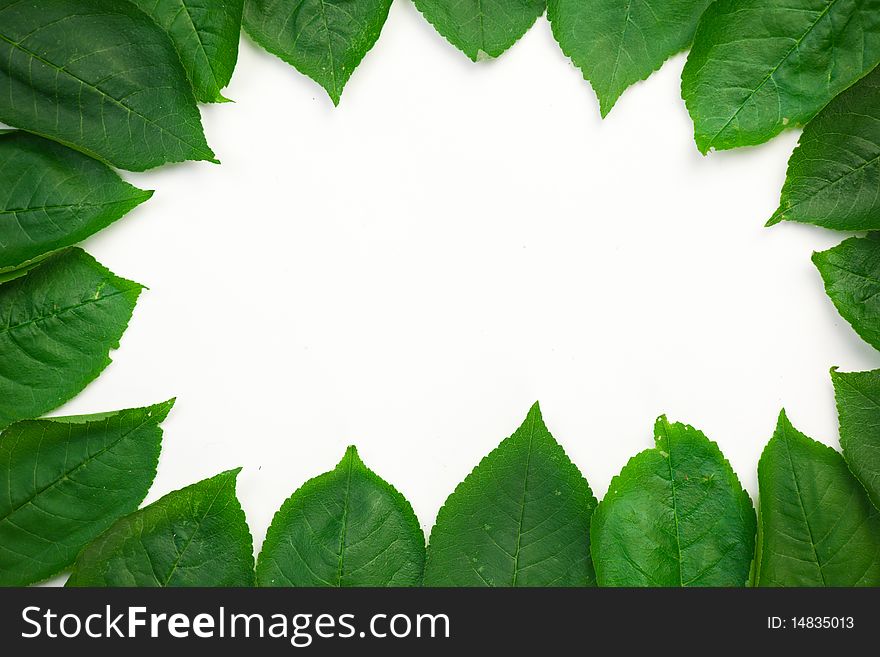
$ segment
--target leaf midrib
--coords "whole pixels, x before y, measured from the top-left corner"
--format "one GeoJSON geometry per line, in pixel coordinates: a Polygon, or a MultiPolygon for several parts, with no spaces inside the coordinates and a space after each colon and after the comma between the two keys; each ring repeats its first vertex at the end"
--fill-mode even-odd
{"type": "Polygon", "coordinates": [[[798,50],[802,43],[824,17],[830,12],[831,8],[837,4],[838,0],[831,0],[825,8],[816,19],[804,32],[801,36],[789,50],[769,72],[756,88],[750,91],[747,96],[733,114],[711,139],[709,145],[714,144],[717,139],[730,125],[739,115],[756,94],[762,89],[796,50],[798,50]]]}
{"type": "Polygon", "coordinates": [[[61,209],[70,209],[97,208],[126,203],[139,200],[142,195],[132,195],[132,196],[115,200],[96,202],[63,203],[13,208],[0,209],[0,215],[16,215],[22,213],[61,209]]]}
{"type": "Polygon", "coordinates": [[[674,523],[676,543],[677,560],[679,577],[679,586],[684,588],[683,569],[682,565],[683,555],[681,544],[681,537],[678,513],[678,503],[676,493],[674,474],[674,468],[672,462],[672,442],[668,431],[664,430],[666,436],[667,442],[666,446],[668,450],[666,460],[668,467],[672,501],[672,507],[674,523]]]}
{"type": "Polygon", "coordinates": [[[19,50],[28,56],[59,72],[64,74],[86,87],[95,91],[101,96],[125,111],[138,117],[164,134],[168,134],[179,142],[203,154],[201,145],[191,143],[119,100],[111,96],[95,85],[77,76],[63,67],[41,57],[19,43],[12,40],[4,34],[0,32],[0,40],[4,41],[14,48],[19,50]]]}
{"type": "MultiPolygon", "coordinates": [[[[219,83],[210,58],[207,53],[201,34],[195,24],[193,17],[185,0],[179,0],[181,6],[181,10],[186,16],[199,45],[199,51],[205,64],[207,64],[207,69],[210,74],[214,89],[219,89],[219,83]]],[[[195,79],[193,79],[193,84],[195,85],[195,79]]],[[[195,78],[195,73],[192,77],[195,78]]]]}
{"type": "Polygon", "coordinates": [[[162,588],[167,588],[170,581],[177,569],[186,552],[198,533],[220,495],[223,491],[227,483],[225,480],[218,488],[214,496],[202,515],[197,521],[196,526],[171,566],[164,582],[157,581],[162,588]]]}
{"type": "Polygon", "coordinates": [[[338,587],[342,586],[344,567],[344,559],[346,547],[347,532],[348,512],[350,497],[353,463],[353,459],[349,457],[346,475],[346,485],[341,523],[339,544],[337,568],[336,583],[338,587]]]}
{"type": "Polygon", "coordinates": [[[783,442],[785,445],[786,453],[789,463],[789,467],[792,474],[792,479],[795,485],[796,497],[798,502],[798,506],[801,511],[804,522],[809,538],[812,551],[822,582],[824,588],[827,584],[822,563],[817,552],[811,525],[807,516],[802,496],[799,480],[791,455],[790,446],[788,440],[787,431],[783,432],[783,442]]]}
{"type": "Polygon", "coordinates": [[[517,541],[514,553],[513,575],[511,586],[515,587],[519,572],[519,561],[521,550],[521,542],[523,531],[524,518],[530,471],[531,460],[535,431],[535,424],[533,420],[529,429],[529,435],[522,494],[521,501],[520,515],[518,520],[517,535],[517,541]]]}
{"type": "Polygon", "coordinates": [[[75,305],[64,307],[50,314],[37,316],[21,323],[9,325],[0,330],[0,337],[15,330],[40,322],[59,317],[73,311],[86,306],[99,303],[117,296],[141,289],[139,285],[132,283],[132,287],[121,289],[111,293],[103,295],[95,299],[88,299],[75,305]]]}
{"type": "MultiPolygon", "coordinates": [[[[146,416],[142,422],[128,431],[125,432],[117,438],[94,454],[90,456],[73,468],[64,472],[48,484],[36,491],[26,499],[20,503],[12,507],[7,513],[0,517],[0,523],[6,522],[22,508],[33,503],[36,498],[44,494],[49,490],[69,479],[76,472],[86,466],[95,460],[127,438],[133,433],[138,431],[153,420],[153,416],[146,416]]],[[[108,425],[111,417],[103,421],[108,425]]],[[[70,433],[72,426],[68,430],[70,433]]],[[[11,471],[7,470],[11,476],[11,471]]]]}

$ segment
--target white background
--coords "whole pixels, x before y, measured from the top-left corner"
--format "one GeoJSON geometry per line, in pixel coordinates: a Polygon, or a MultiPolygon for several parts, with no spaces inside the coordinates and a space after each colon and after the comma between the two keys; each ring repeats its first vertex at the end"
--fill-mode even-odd
{"type": "Polygon", "coordinates": [[[349,443],[356,443],[365,462],[409,497],[427,533],[446,496],[499,441],[516,429],[533,402],[540,399],[547,424],[600,497],[629,456],[652,445],[652,423],[661,412],[699,427],[718,442],[754,498],[757,493],[755,466],[783,405],[802,432],[836,446],[836,415],[828,369],[877,369],[880,359],[834,311],[809,256],[842,240],[840,235],[800,225],[762,226],[776,207],[795,131],[758,148],[699,156],[679,89],[683,55],[626,93],[604,122],[590,87],[559,50],[544,18],[500,60],[473,64],[440,37],[407,2],[395,2],[382,37],[353,76],[337,109],[314,82],[243,39],[239,65],[226,95],[236,102],[203,108],[206,133],[223,166],[192,162],[126,178],[157,193],[152,200],[84,246],[113,271],[148,285],[113,363],[94,384],[56,414],[86,413],[137,406],[179,397],[166,428],[159,474],[148,500],[228,468],[244,466],[238,488],[258,549],[275,509],[305,480],[333,467],[349,443]]]}

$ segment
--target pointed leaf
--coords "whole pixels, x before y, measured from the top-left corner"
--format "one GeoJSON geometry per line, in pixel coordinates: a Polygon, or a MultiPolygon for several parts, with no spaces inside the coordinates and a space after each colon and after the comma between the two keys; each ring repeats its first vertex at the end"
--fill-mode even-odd
{"type": "Polygon", "coordinates": [[[243,511],[235,494],[236,479],[240,470],[231,470],[171,493],[145,508],[119,520],[79,554],[67,586],[209,587],[252,586],[254,581],[252,540],[243,511]]]}
{"type": "Polygon", "coordinates": [[[0,134],[0,273],[11,270],[59,249],[73,245],[107,226],[150,197],[153,192],[143,191],[126,183],[109,167],[89,157],[51,141],[19,131],[0,134]]]}
{"type": "Polygon", "coordinates": [[[840,441],[844,457],[850,469],[865,488],[875,507],[880,508],[880,370],[864,372],[843,373],[832,370],[831,374],[835,392],[840,425],[840,441]]]}
{"type": "Polygon", "coordinates": [[[548,16],[556,39],[564,52],[583,73],[594,89],[599,99],[603,117],[607,115],[623,92],[634,83],[647,78],[671,56],[686,48],[692,41],[700,16],[713,0],[668,0],[658,3],[640,0],[548,0],[548,16]]]}
{"type": "Polygon", "coordinates": [[[808,123],[789,162],[787,178],[781,196],[780,206],[771,219],[769,225],[785,220],[814,224],[836,230],[867,230],[880,229],[880,69],[879,67],[829,104],[817,117],[808,123]]]}
{"type": "Polygon", "coordinates": [[[591,528],[592,551],[599,586],[656,586],[669,587],[692,586],[743,586],[747,583],[754,550],[756,523],[752,502],[717,445],[693,427],[668,421],[662,416],[655,425],[656,446],[633,457],[611,483],[608,492],[594,513],[591,528]]]}
{"type": "Polygon", "coordinates": [[[117,347],[130,319],[142,286],[114,275],[82,250],[72,249],[49,259],[23,276],[0,286],[0,396],[0,428],[20,419],[33,418],[57,407],[78,393],[110,363],[109,352],[117,347]]]}
{"type": "Polygon", "coordinates": [[[149,15],[167,32],[179,54],[194,91],[196,99],[202,102],[224,102],[221,91],[230,81],[237,59],[244,0],[131,0],[142,10],[149,15]]]}
{"type": "Polygon", "coordinates": [[[0,434],[0,586],[21,586],[48,578],[72,563],[81,549],[119,518],[135,510],[146,495],[155,476],[162,434],[159,426],[174,404],[172,400],[155,406],[74,418],[56,418],[15,423],[0,434]]]}
{"type": "Polygon", "coordinates": [[[829,250],[813,254],[812,260],[818,269],[824,281],[826,291],[842,317],[847,320],[861,337],[875,348],[880,350],[880,237],[875,234],[872,238],[852,238],[829,250]]]}
{"type": "Polygon", "coordinates": [[[497,57],[516,43],[545,11],[547,0],[414,0],[415,6],[443,37],[474,61],[486,56],[497,57]]]}
{"type": "Polygon", "coordinates": [[[392,0],[246,0],[243,23],[245,30],[260,46],[288,63],[318,83],[326,90],[334,104],[338,105],[344,87],[355,69],[377,40],[388,15],[392,0]]]}
{"type": "Polygon", "coordinates": [[[779,134],[784,128],[803,125],[836,96],[873,69],[880,61],[880,0],[716,0],[705,12],[698,27],[682,78],[682,93],[695,126],[695,139],[701,152],[760,144],[779,134]]]}
{"type": "Polygon", "coordinates": [[[862,487],[848,469],[842,457],[834,450],[803,435],[793,427],[783,412],[773,437],[762,454],[758,468],[760,500],[759,548],[756,556],[755,583],[760,586],[880,586],[880,515],[870,502],[862,487]]]}
{"type": "Polygon", "coordinates": [[[256,573],[258,586],[326,586],[341,587],[364,586],[415,586],[420,585],[425,557],[425,539],[417,518],[410,504],[397,490],[366,467],[353,447],[349,447],[344,457],[335,469],[307,482],[284,503],[273,519],[258,559],[256,573]]]}
{"type": "Polygon", "coordinates": [[[169,162],[215,159],[206,143],[197,106],[179,58],[167,35],[147,16],[130,3],[113,0],[55,0],[46,3],[33,0],[0,0],[0,121],[53,139],[120,168],[139,171],[169,162]]]}
{"type": "Polygon", "coordinates": [[[425,574],[425,586],[519,586],[588,586],[596,584],[589,551],[589,523],[596,501],[585,479],[544,425],[539,407],[536,403],[520,428],[489,454],[453,492],[439,512],[430,538],[425,574]]]}

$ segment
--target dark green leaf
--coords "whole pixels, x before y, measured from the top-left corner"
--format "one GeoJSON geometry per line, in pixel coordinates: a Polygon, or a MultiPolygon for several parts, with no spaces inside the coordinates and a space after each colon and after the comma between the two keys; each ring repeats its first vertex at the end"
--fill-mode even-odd
{"type": "Polygon", "coordinates": [[[842,457],[834,450],[803,435],[793,427],[783,412],[773,437],[763,452],[758,468],[760,500],[759,540],[754,579],[757,586],[880,586],[880,516],[868,499],[862,487],[848,469],[842,457]]]}
{"type": "Polygon", "coordinates": [[[880,0],[717,0],[707,10],[700,21],[682,78],[682,92],[695,126],[695,139],[701,152],[760,144],[779,134],[785,127],[803,125],[830,101],[880,63],[880,0]]]}
{"type": "Polygon", "coordinates": [[[700,16],[712,0],[668,0],[658,3],[640,0],[548,0],[548,16],[556,39],[564,52],[584,74],[598,96],[603,117],[607,115],[623,92],[631,85],[650,76],[672,55],[684,49],[691,43],[700,16]]]}
{"type": "Polygon", "coordinates": [[[213,160],[213,154],[206,144],[197,105],[179,58],[167,35],[147,16],[130,3],[113,0],[0,0],[0,121],[57,140],[118,167],[138,171],[170,162],[186,160],[213,160]]]}
{"type": "Polygon", "coordinates": [[[668,421],[662,416],[655,425],[655,447],[633,457],[611,483],[608,492],[594,513],[591,528],[592,552],[599,586],[746,586],[754,551],[756,524],[754,508],[736,475],[716,444],[693,427],[668,421]]]}
{"type": "Polygon", "coordinates": [[[847,320],[864,340],[876,348],[880,350],[880,239],[869,237],[867,238],[852,238],[829,250],[813,254],[812,260],[821,273],[827,293],[843,318],[847,320]]]}
{"type": "Polygon", "coordinates": [[[0,272],[6,272],[59,249],[73,245],[107,226],[150,197],[152,192],[140,190],[126,183],[109,167],[76,151],[24,132],[15,131],[0,134],[0,272]]]}
{"type": "Polygon", "coordinates": [[[230,81],[237,59],[244,0],[131,0],[141,9],[153,18],[169,35],[179,54],[197,99],[203,102],[224,102],[221,91],[230,81]]]}
{"type": "Polygon", "coordinates": [[[813,224],[836,230],[865,230],[880,229],[880,67],[828,104],[821,113],[806,126],[799,143],[789,162],[787,179],[781,195],[780,206],[767,225],[786,220],[813,224]]]}
{"type": "Polygon", "coordinates": [[[171,493],[145,508],[119,520],[79,554],[67,586],[209,587],[252,586],[254,582],[253,544],[243,511],[235,494],[236,478],[240,470],[232,470],[171,493]]]}
{"type": "Polygon", "coordinates": [[[439,33],[453,45],[465,53],[471,60],[476,61],[482,57],[498,57],[521,38],[544,12],[547,0],[414,0],[414,4],[439,33]]]}
{"type": "Polygon", "coordinates": [[[130,319],[142,286],[114,275],[81,250],[73,249],[49,259],[23,276],[0,286],[0,396],[0,428],[18,420],[36,417],[59,406],[79,392],[110,363],[109,352],[117,347],[130,319]]]}
{"type": "Polygon", "coordinates": [[[340,587],[363,586],[416,586],[420,584],[425,560],[425,538],[411,505],[395,488],[380,478],[363,464],[354,447],[349,447],[344,457],[335,469],[307,482],[284,503],[273,519],[257,562],[257,583],[261,586],[327,586],[340,587]]]}
{"type": "Polygon", "coordinates": [[[162,430],[158,427],[173,406],[173,400],[159,405],[91,416],[17,422],[0,434],[0,585],[25,585],[48,578],[72,563],[81,549],[119,518],[135,510],[146,495],[154,479],[161,445],[162,430]]]}
{"type": "Polygon", "coordinates": [[[488,455],[454,491],[439,512],[430,538],[425,574],[425,586],[588,586],[596,584],[589,549],[589,525],[596,501],[585,479],[544,425],[539,406],[535,404],[521,427],[488,455]]]}
{"type": "Polygon", "coordinates": [[[880,370],[864,372],[842,373],[835,370],[831,372],[834,387],[840,424],[840,441],[844,457],[850,469],[866,489],[876,508],[880,509],[880,370]]]}
{"type": "Polygon", "coordinates": [[[324,87],[334,104],[338,104],[344,87],[355,69],[377,40],[389,12],[391,0],[246,0],[243,25],[248,34],[263,48],[282,59],[324,87]]]}

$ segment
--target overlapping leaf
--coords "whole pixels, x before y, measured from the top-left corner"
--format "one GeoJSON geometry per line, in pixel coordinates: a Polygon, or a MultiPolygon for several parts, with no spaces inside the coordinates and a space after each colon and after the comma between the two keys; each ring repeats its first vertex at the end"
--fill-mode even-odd
{"type": "Polygon", "coordinates": [[[243,23],[246,32],[260,45],[324,87],[334,104],[338,105],[344,87],[354,70],[377,40],[388,15],[391,0],[246,0],[243,23]]]}
{"type": "Polygon", "coordinates": [[[836,451],[809,438],[796,430],[782,412],[776,431],[764,451],[758,465],[760,518],[759,542],[754,575],[755,584],[760,586],[880,586],[880,514],[871,504],[864,490],[836,451]]]}
{"type": "Polygon", "coordinates": [[[410,504],[397,490],[366,467],[354,447],[350,447],[336,468],[307,482],[284,503],[273,519],[257,563],[257,583],[261,586],[415,586],[420,584],[425,560],[425,539],[417,518],[410,504]]]}
{"type": "Polygon", "coordinates": [[[35,0],[0,0],[0,121],[59,141],[120,168],[139,171],[169,162],[215,159],[203,135],[200,116],[189,82],[171,41],[156,23],[130,3],[113,0],[53,0],[49,3],[35,0]]]}
{"type": "Polygon", "coordinates": [[[606,116],[624,91],[633,84],[648,77],[661,66],[668,57],[686,48],[692,41],[700,16],[713,0],[665,0],[661,3],[650,0],[548,0],[548,15],[555,37],[563,51],[584,74],[599,98],[602,115],[606,116]]]}
{"type": "Polygon", "coordinates": [[[116,348],[131,316],[142,286],[114,275],[82,250],[72,249],[50,258],[23,276],[0,286],[0,428],[18,420],[36,417],[62,404],[80,391],[110,363],[109,352],[116,348]]]}
{"type": "Polygon", "coordinates": [[[824,281],[826,291],[842,317],[848,321],[862,338],[877,349],[880,349],[880,234],[873,233],[867,238],[852,238],[829,250],[813,254],[812,258],[824,281]]]}
{"type": "Polygon", "coordinates": [[[596,501],[585,479],[547,429],[537,403],[530,411],[523,425],[486,457],[454,491],[440,511],[430,537],[424,582],[429,586],[587,586],[596,584],[589,549],[589,525],[596,501]]]}
{"type": "Polygon", "coordinates": [[[671,423],[662,416],[655,425],[656,446],[635,456],[611,482],[608,492],[592,516],[591,545],[599,586],[743,586],[747,583],[754,550],[756,520],[751,500],[718,447],[699,431],[687,425],[671,423]]]}
{"type": "Polygon", "coordinates": [[[879,67],[829,104],[817,117],[808,123],[789,162],[788,172],[779,207],[767,224],[771,225],[786,220],[813,224],[836,230],[880,230],[880,69],[879,67]]]}
{"type": "Polygon", "coordinates": [[[842,373],[832,369],[831,375],[834,386],[840,425],[840,441],[844,457],[850,469],[866,489],[875,507],[880,508],[880,370],[862,372],[842,373]]]}
{"type": "Polygon", "coordinates": [[[146,495],[156,473],[162,434],[160,425],[174,404],[170,401],[154,406],[92,416],[17,422],[0,434],[0,586],[28,584],[48,578],[72,563],[81,549],[119,518],[135,510],[146,495]]]}
{"type": "Polygon", "coordinates": [[[139,586],[143,587],[226,586],[252,586],[254,582],[254,565],[252,540],[243,511],[235,494],[236,478],[240,470],[231,470],[171,493],[145,508],[119,520],[81,552],[74,566],[67,586],[139,586]]]}
{"type": "Polygon", "coordinates": [[[484,56],[498,57],[520,39],[544,12],[547,0],[414,0],[415,6],[443,37],[474,61],[484,56]]]}
{"type": "Polygon", "coordinates": [[[19,131],[0,133],[0,272],[11,270],[61,248],[71,246],[107,226],[150,197],[152,192],[141,190],[126,183],[109,167],[89,157],[51,141],[19,131]]]}
{"type": "Polygon", "coordinates": [[[203,102],[219,102],[224,101],[221,91],[230,81],[237,59],[244,0],[131,0],[142,10],[152,17],[169,35],[178,52],[197,99],[203,102]]]}
{"type": "Polygon", "coordinates": [[[880,61],[880,0],[716,0],[707,10],[700,21],[682,79],[682,92],[695,126],[695,138],[701,152],[758,144],[771,139],[786,127],[804,124],[836,96],[873,69],[880,61]]]}

